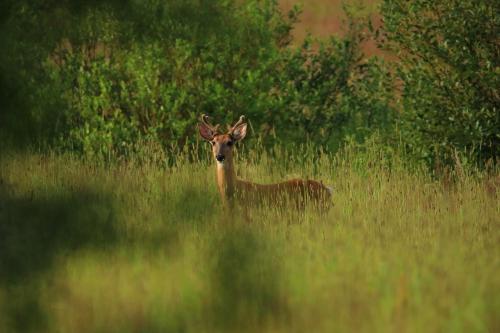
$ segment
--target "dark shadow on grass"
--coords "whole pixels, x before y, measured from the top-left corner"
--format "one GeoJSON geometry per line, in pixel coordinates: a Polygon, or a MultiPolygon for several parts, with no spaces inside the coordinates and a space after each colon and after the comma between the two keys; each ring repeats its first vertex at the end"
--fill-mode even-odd
{"type": "Polygon", "coordinates": [[[213,293],[213,301],[210,305],[213,323],[216,331],[259,331],[265,329],[265,325],[269,320],[276,321],[286,320],[288,309],[286,298],[280,285],[283,278],[279,247],[264,235],[244,225],[234,225],[223,231],[222,236],[214,241],[212,253],[215,259],[211,278],[211,289],[213,293]]]}
{"type": "Polygon", "coordinates": [[[33,195],[23,196],[15,195],[13,189],[0,181],[0,288],[4,289],[8,302],[6,308],[9,328],[13,331],[25,332],[34,331],[43,331],[47,319],[39,303],[39,278],[52,267],[56,257],[68,255],[77,250],[90,247],[103,248],[112,246],[117,240],[113,207],[110,197],[104,194],[90,191],[67,192],[63,194],[46,194],[33,197],[33,195]]]}
{"type": "Polygon", "coordinates": [[[165,204],[164,208],[165,212],[164,216],[170,219],[170,222],[175,224],[182,223],[198,224],[202,225],[206,223],[214,216],[219,215],[222,209],[220,205],[219,198],[205,190],[194,187],[186,187],[179,193],[173,193],[165,192],[163,200],[165,204]]]}

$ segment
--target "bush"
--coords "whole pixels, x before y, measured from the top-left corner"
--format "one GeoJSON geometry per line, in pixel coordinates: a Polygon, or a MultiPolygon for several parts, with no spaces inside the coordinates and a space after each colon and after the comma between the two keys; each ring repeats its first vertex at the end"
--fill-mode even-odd
{"type": "MultiPolygon", "coordinates": [[[[104,156],[111,152],[123,155],[136,151],[142,142],[151,141],[167,146],[181,146],[197,140],[196,123],[200,113],[207,113],[223,124],[231,122],[244,113],[251,122],[254,141],[258,138],[266,145],[278,140],[287,144],[301,143],[308,139],[324,147],[339,148],[347,135],[361,141],[372,128],[387,129],[392,125],[393,113],[390,103],[391,82],[383,62],[376,60],[363,61],[358,47],[363,38],[362,23],[352,21],[349,35],[315,44],[311,37],[299,48],[290,45],[292,25],[297,19],[300,10],[294,9],[285,18],[279,10],[276,1],[249,1],[243,4],[231,1],[216,1],[202,2],[185,0],[172,2],[155,1],[133,2],[118,6],[113,1],[75,5],[71,3],[47,8],[44,14],[26,17],[20,9],[11,11],[23,19],[8,24],[25,21],[45,22],[49,16],[56,22],[65,22],[63,31],[58,30],[40,41],[44,47],[29,59],[35,70],[23,74],[24,90],[30,102],[29,113],[54,116],[32,120],[34,127],[48,129],[36,137],[38,141],[86,154],[104,156]]],[[[33,44],[23,44],[25,53],[38,45],[34,34],[19,35],[33,44]]],[[[18,68],[24,69],[26,64],[17,62],[18,68]]]]}
{"type": "Polygon", "coordinates": [[[384,21],[386,43],[399,57],[399,76],[403,84],[402,100],[403,116],[401,127],[403,136],[407,144],[422,157],[429,161],[450,159],[456,150],[471,155],[478,161],[484,161],[491,158],[498,158],[500,151],[500,114],[498,108],[500,101],[498,90],[500,83],[500,47],[497,41],[500,23],[500,7],[497,2],[485,0],[476,1],[418,0],[409,2],[402,0],[385,0],[382,6],[384,21]]]}

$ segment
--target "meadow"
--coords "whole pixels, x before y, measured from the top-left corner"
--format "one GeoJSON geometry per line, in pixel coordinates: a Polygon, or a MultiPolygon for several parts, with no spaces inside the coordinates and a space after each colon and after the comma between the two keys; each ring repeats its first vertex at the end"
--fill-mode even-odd
{"type": "Polygon", "coordinates": [[[196,156],[188,151],[172,154],[153,149],[144,155],[149,158],[103,163],[67,154],[3,152],[0,156],[0,332],[41,332],[427,332],[495,332],[500,330],[500,238],[499,171],[494,166],[481,172],[457,160],[454,168],[437,175],[422,167],[409,167],[398,152],[389,154],[374,145],[365,150],[349,146],[334,155],[304,147],[289,152],[276,149],[269,151],[240,149],[236,166],[239,177],[259,182],[271,182],[298,176],[321,180],[334,186],[333,206],[325,216],[310,209],[300,211],[257,208],[251,210],[250,219],[224,213],[215,186],[215,168],[208,154],[196,156]]]}
{"type": "Polygon", "coordinates": [[[303,0],[302,13],[292,0],[60,1],[4,0],[0,6],[0,293],[0,332],[500,332],[500,148],[499,45],[500,7],[491,1],[401,0],[350,0],[344,13],[341,0],[303,0]],[[319,180],[333,187],[332,208],[327,212],[316,212],[312,206],[300,211],[281,204],[225,210],[216,190],[215,168],[208,143],[201,144],[197,125],[202,112],[219,124],[231,124],[243,114],[248,118],[249,134],[237,149],[236,170],[241,179],[267,184],[297,177],[319,180]]]}

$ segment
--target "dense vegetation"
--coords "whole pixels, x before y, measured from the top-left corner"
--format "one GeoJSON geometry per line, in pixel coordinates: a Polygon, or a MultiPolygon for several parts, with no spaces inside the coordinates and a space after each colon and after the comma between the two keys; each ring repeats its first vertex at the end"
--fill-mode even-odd
{"type": "Polygon", "coordinates": [[[441,1],[423,0],[415,1],[393,0],[384,2],[382,9],[384,16],[386,45],[400,56],[398,67],[398,75],[402,82],[403,87],[400,110],[403,118],[401,124],[407,144],[415,148],[422,157],[451,157],[454,149],[465,151],[482,161],[498,158],[500,151],[500,93],[500,44],[498,38],[500,31],[500,3],[487,0],[473,1],[441,1]]]}
{"type": "MultiPolygon", "coordinates": [[[[33,140],[84,154],[98,155],[112,153],[127,154],[145,141],[160,142],[164,147],[195,141],[194,126],[201,112],[209,113],[221,121],[230,121],[243,112],[250,119],[257,136],[287,138],[286,142],[303,142],[305,137],[327,144],[338,144],[347,132],[351,134],[369,123],[386,122],[388,98],[381,92],[384,98],[368,117],[363,109],[363,103],[371,103],[362,95],[374,95],[369,90],[389,90],[385,85],[378,88],[377,65],[362,69],[358,52],[359,34],[345,40],[332,39],[319,53],[312,53],[309,44],[297,50],[287,48],[290,38],[290,30],[297,13],[291,12],[288,20],[283,18],[274,2],[251,1],[243,6],[230,2],[200,2],[196,1],[164,2],[145,1],[140,3],[132,2],[120,9],[109,3],[73,8],[67,5],[51,6],[41,13],[26,14],[23,5],[12,5],[13,14],[5,23],[19,27],[6,41],[23,49],[6,56],[14,56],[6,64],[17,69],[5,82],[17,77],[23,89],[17,92],[19,99],[27,103],[27,118],[20,123],[23,130],[31,122],[33,140]],[[36,28],[45,20],[56,21],[64,26],[50,26],[49,34],[36,28]],[[373,75],[376,82],[365,84],[373,75]],[[27,40],[28,44],[20,44],[19,39],[27,40]]],[[[6,116],[20,120],[12,109],[6,116]]]]}
{"type": "Polygon", "coordinates": [[[2,140],[6,142],[58,148],[88,155],[106,156],[110,154],[129,155],[145,142],[156,142],[165,147],[180,146],[196,141],[195,124],[200,113],[208,113],[221,122],[228,122],[245,113],[252,123],[253,136],[268,145],[276,140],[288,145],[310,141],[334,152],[348,140],[362,141],[376,130],[386,138],[386,145],[403,144],[418,157],[432,161],[437,155],[447,161],[457,150],[479,161],[498,158],[499,136],[499,45],[497,40],[500,12],[495,2],[484,1],[477,5],[464,1],[386,1],[380,9],[386,25],[377,33],[386,47],[401,58],[388,64],[377,58],[363,59],[359,46],[368,31],[360,18],[351,18],[348,33],[343,38],[333,37],[316,45],[310,37],[299,47],[292,47],[290,32],[299,14],[297,8],[284,17],[275,1],[184,1],[79,2],[7,1],[4,5],[1,42],[4,46],[1,58],[2,140]]]}
{"type": "Polygon", "coordinates": [[[493,1],[383,0],[379,10],[385,25],[373,30],[369,21],[351,11],[344,36],[318,41],[312,35],[301,44],[291,43],[291,32],[301,12],[282,13],[273,0],[125,0],[80,1],[6,0],[0,2],[0,317],[0,332],[253,332],[412,331],[499,332],[500,287],[499,122],[499,47],[500,5],[493,1]],[[333,208],[326,213],[258,207],[228,215],[217,196],[212,162],[207,148],[199,142],[195,123],[202,112],[223,124],[246,114],[252,131],[237,149],[237,174],[244,179],[265,183],[294,177],[313,178],[334,186],[333,208]],[[387,59],[363,56],[360,46],[367,37],[376,38],[389,53],[387,59]]]}

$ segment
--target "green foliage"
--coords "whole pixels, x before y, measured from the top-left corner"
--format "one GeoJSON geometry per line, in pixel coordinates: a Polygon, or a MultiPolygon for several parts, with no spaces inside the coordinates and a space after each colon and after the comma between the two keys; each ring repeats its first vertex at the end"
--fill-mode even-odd
{"type": "MultiPolygon", "coordinates": [[[[374,128],[389,129],[392,122],[392,110],[389,106],[391,85],[383,63],[374,59],[364,62],[358,47],[363,40],[362,23],[352,21],[349,36],[316,43],[310,38],[300,48],[290,47],[291,31],[299,13],[297,7],[284,18],[275,1],[250,1],[243,4],[231,1],[215,1],[203,2],[186,0],[173,2],[151,1],[126,3],[122,8],[111,2],[73,7],[69,5],[49,6],[44,16],[26,17],[21,9],[12,12],[34,25],[30,20],[41,23],[49,17],[58,22],[64,22],[64,32],[59,30],[40,42],[45,48],[26,62],[36,64],[36,70],[25,73],[23,80],[24,94],[29,102],[29,113],[44,117],[31,119],[34,128],[41,128],[35,140],[89,155],[105,156],[111,153],[126,155],[137,150],[143,142],[156,142],[164,146],[181,145],[198,140],[195,126],[200,113],[208,113],[219,122],[229,123],[244,113],[251,122],[254,140],[259,137],[268,146],[276,140],[292,145],[308,140],[336,150],[348,135],[360,141],[374,128]]],[[[24,52],[37,47],[36,34],[22,36],[27,43],[24,52]]],[[[25,4],[30,10],[35,5],[25,4]]],[[[17,64],[24,70],[25,64],[17,64]]]]}
{"type": "Polygon", "coordinates": [[[286,60],[285,76],[286,85],[280,97],[283,101],[281,108],[287,111],[282,113],[276,110],[273,122],[278,124],[284,121],[294,125],[281,129],[287,139],[296,142],[303,142],[304,138],[314,143],[319,143],[326,147],[338,148],[349,138],[363,141],[375,128],[384,133],[391,131],[395,115],[394,111],[390,106],[392,95],[392,81],[384,62],[375,58],[364,60],[360,50],[360,45],[363,41],[362,24],[351,22],[349,35],[342,39],[332,38],[326,42],[320,43],[318,51],[312,49],[308,39],[300,49],[292,53],[290,60],[286,60]]]}
{"type": "Polygon", "coordinates": [[[458,154],[479,162],[499,157],[499,46],[497,41],[500,8],[495,2],[483,1],[474,4],[464,1],[385,1],[380,9],[384,19],[383,35],[386,46],[399,56],[399,60],[386,62],[376,57],[366,59],[360,51],[367,29],[362,20],[351,14],[346,36],[319,41],[309,36],[300,47],[291,45],[291,32],[301,13],[297,6],[285,17],[275,1],[156,1],[79,1],[45,2],[38,0],[6,1],[2,6],[0,41],[4,47],[0,54],[0,140],[25,145],[52,147],[94,157],[129,156],[139,153],[146,142],[165,148],[186,147],[197,141],[196,123],[200,113],[208,113],[219,123],[230,123],[244,113],[249,120],[252,133],[247,141],[250,145],[259,142],[270,148],[277,142],[286,147],[295,147],[304,143],[335,151],[348,142],[363,142],[375,131],[388,146],[403,140],[412,155],[431,163],[451,163],[458,154]],[[394,87],[402,87],[400,95],[394,87]]]}
{"type": "Polygon", "coordinates": [[[486,0],[476,1],[420,0],[414,1],[386,0],[382,6],[387,44],[399,57],[400,64],[398,73],[403,85],[402,100],[403,116],[402,129],[404,140],[422,157],[431,160],[437,157],[447,159],[453,156],[454,150],[466,152],[475,158],[484,161],[490,158],[497,158],[500,154],[500,97],[498,91],[500,84],[500,46],[498,39],[500,28],[500,6],[498,2],[486,0]]]}

